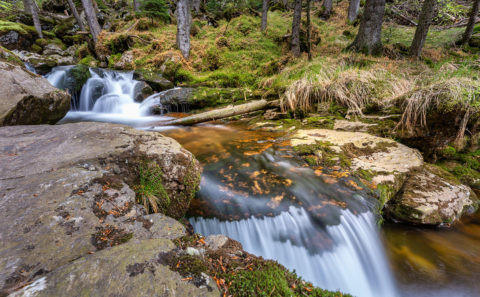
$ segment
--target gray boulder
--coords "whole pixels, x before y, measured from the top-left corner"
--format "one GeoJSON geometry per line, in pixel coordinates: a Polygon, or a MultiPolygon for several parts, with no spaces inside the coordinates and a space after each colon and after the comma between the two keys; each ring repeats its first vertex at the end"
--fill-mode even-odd
{"type": "MultiPolygon", "coordinates": [[[[157,253],[173,246],[170,240],[184,235],[186,229],[174,219],[163,214],[146,215],[145,207],[138,205],[135,191],[139,186],[139,167],[148,162],[160,168],[162,186],[171,203],[167,214],[177,217],[183,216],[199,183],[199,166],[192,154],[185,150],[174,140],[153,132],[142,131],[118,125],[98,123],[79,123],[53,126],[21,126],[0,128],[0,240],[2,244],[0,251],[0,295],[17,292],[18,296],[26,296],[32,288],[24,285],[45,282],[45,296],[74,296],[85,289],[92,296],[97,295],[100,287],[110,294],[99,295],[115,295],[121,284],[130,286],[123,296],[155,296],[144,291],[157,290],[163,282],[168,287],[178,291],[177,296],[195,289],[186,283],[176,287],[172,284],[179,282],[179,276],[170,277],[165,268],[155,264],[157,275],[148,269],[137,279],[130,279],[125,267],[154,258],[153,249],[158,246],[157,253]],[[71,276],[79,282],[68,291],[64,285],[69,282],[71,276]],[[136,243],[122,249],[112,249],[128,242],[136,243]],[[159,286],[145,283],[144,278],[159,282],[159,286]],[[95,265],[104,259],[107,264],[95,265]],[[81,274],[86,276],[81,281],[77,278],[81,274]]],[[[196,290],[194,296],[203,296],[202,290],[196,290]]]]}
{"type": "Polygon", "coordinates": [[[0,126],[13,125],[44,124],[54,124],[66,115],[70,106],[70,95],[66,92],[59,90],[54,87],[44,78],[38,75],[32,73],[19,66],[4,62],[0,62],[0,100],[0,126]]]}

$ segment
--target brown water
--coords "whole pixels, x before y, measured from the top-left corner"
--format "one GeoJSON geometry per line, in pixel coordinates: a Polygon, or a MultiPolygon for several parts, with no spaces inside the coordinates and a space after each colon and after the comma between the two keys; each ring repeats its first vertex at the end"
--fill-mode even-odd
{"type": "MultiPolygon", "coordinates": [[[[381,227],[385,249],[397,283],[399,296],[480,296],[480,214],[477,213],[451,228],[423,228],[387,223],[381,227]]],[[[261,172],[261,168],[251,168],[255,165],[250,161],[254,156],[273,148],[284,158],[293,158],[288,148],[288,142],[282,140],[282,134],[262,131],[250,131],[240,124],[227,126],[219,126],[209,125],[163,131],[162,133],[179,141],[185,148],[194,153],[203,165],[218,163],[222,160],[227,160],[218,168],[220,175],[230,180],[231,190],[239,193],[246,192],[245,197],[253,191],[268,191],[277,187],[283,189],[290,181],[284,178],[266,177],[262,179],[255,172],[261,172]],[[238,182],[238,168],[250,170],[250,181],[238,182]],[[235,172],[229,172],[231,168],[235,168],[235,172]]],[[[226,208],[213,207],[200,197],[192,205],[191,215],[223,217],[215,209],[225,210],[226,208]]],[[[352,195],[347,187],[334,187],[340,180],[329,174],[326,184],[350,197],[343,202],[339,200],[331,202],[337,206],[348,202],[352,195]]],[[[233,202],[226,197],[213,202],[217,204],[228,204],[233,202]]],[[[273,215],[274,210],[270,209],[269,215],[273,215]]],[[[283,209],[277,203],[278,211],[283,209]]],[[[240,219],[239,215],[232,219],[240,219]]],[[[246,213],[246,217],[252,214],[246,213]]]]}

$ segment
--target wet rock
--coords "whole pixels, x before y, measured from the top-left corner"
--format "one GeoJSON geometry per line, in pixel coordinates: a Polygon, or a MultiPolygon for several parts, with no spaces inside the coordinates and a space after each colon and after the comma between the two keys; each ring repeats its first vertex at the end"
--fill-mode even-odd
{"type": "Polygon", "coordinates": [[[36,35],[32,33],[33,34],[28,34],[26,35],[16,31],[11,30],[4,33],[0,33],[0,45],[1,45],[8,49],[12,50],[16,49],[29,48],[33,44],[36,37],[36,35]]]}
{"type": "MultiPolygon", "coordinates": [[[[152,162],[162,169],[162,184],[171,202],[169,213],[176,217],[183,216],[199,183],[199,165],[192,155],[181,147],[176,141],[154,132],[141,131],[117,125],[97,123],[79,123],[53,126],[21,126],[0,128],[0,195],[2,202],[0,206],[0,236],[2,243],[0,254],[0,294],[15,292],[27,284],[34,283],[46,277],[47,296],[61,296],[65,293],[77,295],[62,285],[69,279],[69,273],[59,269],[80,269],[78,263],[91,263],[87,255],[101,251],[107,254],[98,257],[108,259],[107,264],[90,267],[81,282],[77,277],[74,283],[96,296],[101,283],[103,290],[115,292],[117,287],[101,280],[113,278],[124,284],[124,274],[114,274],[115,267],[125,270],[122,265],[131,260],[128,264],[143,263],[154,239],[160,239],[172,246],[168,240],[185,235],[185,228],[174,219],[161,214],[147,215],[143,206],[136,204],[136,195],[133,189],[138,181],[138,167],[146,161],[152,162]],[[131,242],[136,241],[129,253],[109,254],[113,247],[131,242]]],[[[126,292],[140,292],[126,296],[142,296],[144,286],[131,282],[126,292]]],[[[163,273],[148,276],[156,281],[169,282],[170,273],[163,273]]],[[[145,295],[157,295],[153,292],[145,295]]]]}
{"type": "Polygon", "coordinates": [[[114,68],[116,69],[123,70],[132,70],[134,67],[135,56],[134,52],[130,51],[126,51],[128,52],[123,53],[120,59],[114,64],[114,68]]]}
{"type": "Polygon", "coordinates": [[[396,220],[408,223],[433,225],[447,222],[451,223],[459,219],[466,209],[476,208],[476,197],[468,186],[462,185],[453,178],[446,178],[448,173],[438,168],[424,163],[422,156],[417,150],[391,140],[359,132],[347,132],[324,129],[315,129],[313,130],[298,130],[291,140],[291,145],[302,151],[308,151],[313,157],[329,161],[326,163],[335,163],[339,167],[343,166],[346,172],[352,172],[367,186],[376,193],[382,207],[385,206],[387,216],[396,220]]]}
{"type": "Polygon", "coordinates": [[[161,72],[157,72],[149,70],[136,70],[134,73],[134,79],[143,81],[149,84],[154,91],[159,92],[173,88],[174,86],[172,82],[164,78],[161,72]]]}
{"type": "Polygon", "coordinates": [[[59,90],[54,87],[44,78],[30,72],[19,66],[4,62],[0,62],[0,99],[1,103],[0,108],[0,126],[11,125],[46,124],[54,124],[66,115],[70,106],[70,95],[63,91],[59,90]]]}
{"type": "Polygon", "coordinates": [[[53,55],[66,56],[67,54],[61,47],[55,44],[48,44],[44,47],[43,52],[43,54],[46,55],[53,55]]]}
{"type": "Polygon", "coordinates": [[[142,81],[141,81],[135,85],[134,94],[135,92],[135,98],[134,98],[136,102],[141,102],[148,97],[153,94],[153,90],[152,89],[146,82],[142,81]]]}
{"type": "Polygon", "coordinates": [[[134,240],[126,244],[102,251],[93,255],[86,256],[60,268],[19,291],[11,296],[30,296],[29,292],[35,291],[37,297],[46,296],[77,296],[79,292],[87,296],[219,296],[220,294],[216,288],[198,288],[193,284],[184,280],[180,274],[171,271],[169,267],[160,264],[159,253],[164,253],[174,248],[172,241],[162,239],[153,239],[149,240],[134,240]]]}
{"type": "Polygon", "coordinates": [[[466,212],[476,210],[477,198],[470,188],[450,178],[448,180],[436,174],[440,170],[432,166],[426,166],[419,171],[409,175],[409,177],[403,185],[401,189],[393,199],[386,204],[385,210],[388,216],[397,221],[413,224],[431,225],[448,224],[455,222],[466,212]]]}
{"type": "Polygon", "coordinates": [[[281,112],[276,109],[269,109],[263,115],[265,120],[276,120],[286,118],[288,116],[286,112],[281,112]]]}
{"type": "Polygon", "coordinates": [[[24,62],[31,64],[36,70],[39,74],[44,75],[50,72],[54,66],[58,66],[67,65],[71,65],[76,63],[76,59],[72,56],[61,56],[57,54],[47,55],[42,55],[25,51],[18,51],[14,50],[13,52],[24,62]]]}

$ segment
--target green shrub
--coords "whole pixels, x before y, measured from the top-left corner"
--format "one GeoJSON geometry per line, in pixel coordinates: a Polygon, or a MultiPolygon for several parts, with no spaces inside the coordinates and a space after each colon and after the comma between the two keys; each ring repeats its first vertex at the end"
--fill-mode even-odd
{"type": "Polygon", "coordinates": [[[140,10],[138,13],[138,15],[147,17],[151,19],[153,24],[153,19],[159,19],[165,22],[169,22],[170,21],[170,17],[167,4],[166,4],[165,0],[143,0],[141,3],[140,10]]]}

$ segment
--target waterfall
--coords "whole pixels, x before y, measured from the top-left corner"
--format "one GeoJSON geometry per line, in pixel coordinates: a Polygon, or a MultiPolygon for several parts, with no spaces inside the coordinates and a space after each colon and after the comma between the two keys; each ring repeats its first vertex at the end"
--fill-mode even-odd
{"type": "Polygon", "coordinates": [[[191,222],[196,232],[206,235],[217,234],[223,234],[241,242],[247,252],[269,259],[274,259],[288,268],[294,270],[305,279],[324,289],[339,290],[361,297],[388,297],[397,296],[393,280],[377,229],[373,215],[369,212],[355,215],[350,210],[343,210],[340,219],[340,225],[327,226],[325,231],[332,243],[325,250],[314,253],[308,248],[298,243],[308,241],[320,231],[303,208],[290,207],[288,211],[274,217],[257,218],[253,217],[238,221],[221,221],[217,219],[191,218],[191,222]]]}
{"type": "MultiPolygon", "coordinates": [[[[133,79],[133,72],[122,72],[96,68],[90,68],[90,77],[81,88],[81,91],[77,94],[72,94],[72,102],[70,111],[60,123],[84,121],[94,121],[120,123],[135,126],[144,126],[155,121],[159,121],[159,117],[153,117],[154,114],[161,114],[164,109],[159,100],[153,100],[153,98],[158,98],[162,93],[155,94],[141,102],[135,100],[140,99],[141,93],[140,82],[133,79]]],[[[52,69],[50,73],[45,76],[48,81],[54,86],[61,89],[70,89],[75,83],[69,72],[74,66],[59,66],[52,69]]]]}

